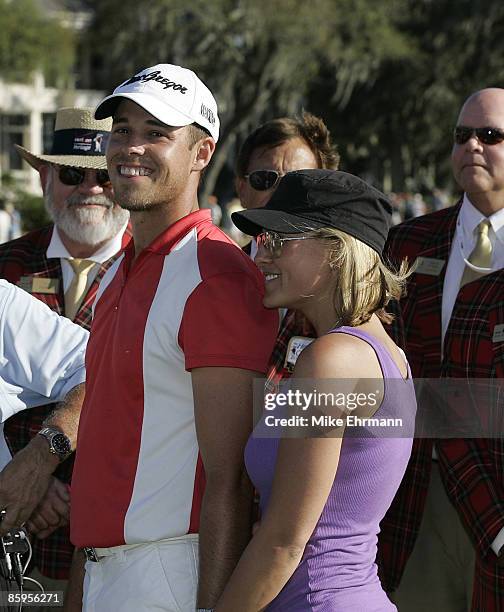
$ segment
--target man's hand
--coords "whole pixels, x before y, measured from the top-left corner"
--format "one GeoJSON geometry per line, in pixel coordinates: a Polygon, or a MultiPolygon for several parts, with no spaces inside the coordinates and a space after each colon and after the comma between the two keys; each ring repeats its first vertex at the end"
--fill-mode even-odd
{"type": "Polygon", "coordinates": [[[11,529],[19,527],[29,518],[42,499],[48,488],[52,473],[59,463],[58,457],[50,453],[47,441],[37,434],[26,447],[16,454],[10,463],[0,472],[0,508],[5,509],[6,513],[0,527],[0,535],[4,535],[11,529]]]}
{"type": "MultiPolygon", "coordinates": [[[[5,534],[11,529],[21,526],[31,515],[42,499],[48,488],[52,473],[60,463],[59,458],[50,452],[48,442],[42,436],[36,435],[28,445],[15,455],[11,462],[0,472],[0,510],[5,508],[6,514],[0,526],[0,536],[5,534]]],[[[84,384],[79,384],[69,391],[65,399],[45,422],[43,426],[59,428],[70,440],[73,449],[76,445],[77,434],[81,409],[85,392],[84,384]]]]}
{"type": "Polygon", "coordinates": [[[70,496],[69,487],[57,479],[53,477],[50,482],[49,487],[42,501],[37,507],[27,523],[26,526],[29,532],[35,535],[40,539],[44,539],[60,526],[67,525],[69,521],[70,507],[70,496]]]}

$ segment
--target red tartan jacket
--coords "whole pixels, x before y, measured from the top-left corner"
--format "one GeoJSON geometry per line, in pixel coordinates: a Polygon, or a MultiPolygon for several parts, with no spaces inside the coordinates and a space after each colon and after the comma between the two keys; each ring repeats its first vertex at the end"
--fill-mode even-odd
{"type": "MultiPolygon", "coordinates": [[[[406,256],[412,264],[419,256],[433,258],[446,262],[438,276],[415,273],[409,279],[406,296],[399,304],[402,319],[392,331],[396,341],[405,348],[414,378],[453,377],[457,378],[502,377],[504,372],[504,342],[492,342],[494,326],[504,323],[504,270],[495,272],[466,285],[459,291],[445,338],[444,357],[441,356],[441,319],[443,283],[461,202],[455,206],[411,220],[392,229],[387,244],[387,251],[392,262],[398,263],[406,256]]],[[[501,439],[436,439],[441,475],[448,495],[469,535],[480,559],[494,554],[489,547],[504,524],[503,445],[501,439]]],[[[388,591],[396,590],[419,531],[430,477],[433,439],[416,439],[407,471],[396,496],[381,524],[378,559],[383,586],[388,591]]]]}
{"type": "MultiPolygon", "coordinates": [[[[0,245],[0,277],[20,286],[31,286],[31,278],[57,279],[59,287],[57,293],[33,293],[33,295],[60,315],[64,315],[64,298],[62,273],[59,258],[47,259],[46,254],[52,235],[53,225],[33,231],[17,239],[0,245]]],[[[43,575],[57,579],[67,579],[74,547],[70,544],[68,527],[58,529],[45,540],[33,539],[33,563],[43,575]]],[[[16,453],[27,444],[34,435],[41,429],[43,422],[54,407],[54,403],[21,412],[7,420],[5,427],[6,438],[12,452],[16,453]]],[[[74,321],[86,329],[90,329],[92,318],[92,307],[100,280],[117,256],[102,264],[79,309],[74,321]]],[[[55,476],[65,483],[70,483],[73,466],[73,456],[57,468],[55,476]]],[[[124,234],[122,245],[123,249],[132,237],[129,227],[124,234]]]]}

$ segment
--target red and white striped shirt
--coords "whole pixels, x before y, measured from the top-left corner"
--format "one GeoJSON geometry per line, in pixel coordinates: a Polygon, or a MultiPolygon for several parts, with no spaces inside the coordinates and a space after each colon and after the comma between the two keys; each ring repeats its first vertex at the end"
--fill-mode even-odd
{"type": "MultiPolygon", "coordinates": [[[[77,546],[106,547],[159,540],[198,531],[200,505],[204,487],[204,475],[197,444],[190,369],[211,366],[232,367],[265,373],[277,330],[277,312],[262,307],[263,278],[253,263],[226,235],[212,224],[209,210],[192,213],[178,221],[159,236],[134,260],[133,241],[103,279],[95,304],[95,314],[86,356],[87,382],[86,398],[79,425],[78,448],[72,483],[71,520],[71,540],[77,546]]],[[[244,412],[244,419],[253,418],[244,412]]]]}

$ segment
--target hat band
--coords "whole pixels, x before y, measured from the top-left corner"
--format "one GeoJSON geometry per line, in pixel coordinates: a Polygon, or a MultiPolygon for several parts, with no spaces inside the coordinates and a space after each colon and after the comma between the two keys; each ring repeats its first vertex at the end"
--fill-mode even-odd
{"type": "Polygon", "coordinates": [[[66,129],[55,131],[50,155],[65,155],[104,156],[110,135],[110,132],[106,131],[79,129],[66,129]]]}

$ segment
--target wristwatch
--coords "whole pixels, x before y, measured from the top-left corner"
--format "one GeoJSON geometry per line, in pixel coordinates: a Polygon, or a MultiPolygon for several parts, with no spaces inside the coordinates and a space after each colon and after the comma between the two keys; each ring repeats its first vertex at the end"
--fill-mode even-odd
{"type": "Polygon", "coordinates": [[[56,428],[46,427],[39,431],[38,434],[44,437],[48,441],[50,453],[57,455],[61,461],[64,461],[72,452],[70,439],[65,434],[56,428]]]}

